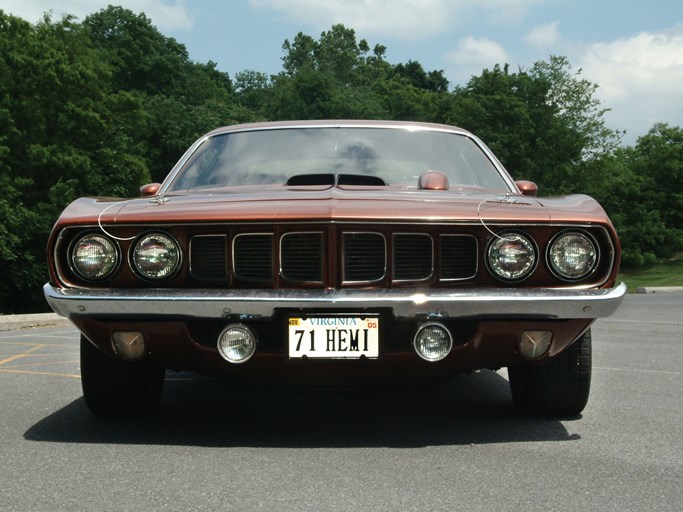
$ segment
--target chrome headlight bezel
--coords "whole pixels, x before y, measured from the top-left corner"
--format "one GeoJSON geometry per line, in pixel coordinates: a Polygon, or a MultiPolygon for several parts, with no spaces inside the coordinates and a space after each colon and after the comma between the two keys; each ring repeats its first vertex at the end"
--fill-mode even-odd
{"type": "Polygon", "coordinates": [[[180,245],[174,237],[164,231],[150,231],[140,235],[130,247],[129,256],[129,263],[132,270],[141,278],[147,281],[154,282],[168,281],[176,275],[181,266],[182,256],[180,245]],[[155,256],[154,251],[163,251],[155,256]],[[150,253],[145,255],[142,251],[147,251],[150,253]],[[144,261],[148,257],[151,261],[144,261]],[[160,261],[152,261],[155,259],[160,261]]]}
{"type": "Polygon", "coordinates": [[[67,259],[69,267],[76,277],[86,282],[91,283],[101,282],[107,280],[117,272],[121,263],[121,250],[119,244],[113,239],[100,232],[86,232],[75,238],[69,245],[67,252],[67,259]],[[105,258],[100,270],[96,272],[87,272],[79,261],[76,251],[87,241],[91,243],[99,244],[103,250],[101,258],[105,258]]]}
{"type": "Polygon", "coordinates": [[[502,233],[493,238],[488,244],[486,252],[486,262],[490,273],[496,278],[505,282],[520,282],[527,278],[533,273],[537,266],[538,262],[538,249],[534,240],[529,236],[522,232],[510,232],[502,233]],[[505,248],[506,243],[508,245],[514,245],[528,255],[527,261],[522,263],[521,269],[514,269],[511,262],[508,269],[504,269],[504,263],[500,260],[501,251],[510,250],[512,248],[505,248]]]}
{"type": "Polygon", "coordinates": [[[583,280],[594,274],[600,263],[601,257],[600,246],[593,235],[586,231],[578,229],[569,228],[562,231],[553,237],[548,246],[546,253],[546,261],[549,269],[557,278],[567,282],[575,282],[583,280]],[[553,255],[554,250],[562,243],[563,239],[573,236],[577,237],[587,243],[592,250],[592,255],[585,266],[585,270],[579,273],[571,273],[561,267],[558,258],[553,255]]]}

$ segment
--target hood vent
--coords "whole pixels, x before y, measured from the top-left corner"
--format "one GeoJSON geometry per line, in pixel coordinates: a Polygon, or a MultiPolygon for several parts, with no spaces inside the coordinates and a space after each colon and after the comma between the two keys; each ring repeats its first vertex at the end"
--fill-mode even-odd
{"type": "Polygon", "coordinates": [[[386,182],[382,179],[376,176],[351,174],[303,174],[290,177],[285,185],[292,186],[342,186],[346,185],[355,186],[386,186],[386,182]]]}

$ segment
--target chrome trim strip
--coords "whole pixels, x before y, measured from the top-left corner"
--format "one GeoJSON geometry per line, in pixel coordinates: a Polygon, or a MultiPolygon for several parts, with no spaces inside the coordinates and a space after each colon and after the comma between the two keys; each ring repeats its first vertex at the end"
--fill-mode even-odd
{"type": "Polygon", "coordinates": [[[391,309],[397,318],[489,318],[568,319],[572,318],[593,319],[611,315],[621,303],[626,293],[626,285],[622,283],[614,288],[592,290],[531,288],[495,288],[468,290],[433,289],[425,293],[410,289],[357,290],[353,289],[329,290],[295,290],[285,289],[263,290],[207,289],[144,289],[138,290],[57,288],[48,283],[44,287],[45,297],[55,312],[64,317],[97,317],[122,318],[159,317],[224,318],[231,315],[238,315],[243,318],[268,318],[273,316],[277,309],[314,310],[329,311],[336,308],[391,309]]]}

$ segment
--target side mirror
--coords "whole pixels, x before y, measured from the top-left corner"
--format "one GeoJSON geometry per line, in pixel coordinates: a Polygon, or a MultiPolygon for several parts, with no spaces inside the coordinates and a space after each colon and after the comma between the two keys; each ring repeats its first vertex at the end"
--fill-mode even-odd
{"type": "Polygon", "coordinates": [[[160,183],[152,183],[144,185],[140,188],[140,196],[144,198],[145,197],[151,197],[157,195],[161,185],[160,183]]]}
{"type": "Polygon", "coordinates": [[[536,197],[538,194],[538,188],[537,184],[531,181],[523,180],[514,181],[521,194],[525,196],[536,197]]]}

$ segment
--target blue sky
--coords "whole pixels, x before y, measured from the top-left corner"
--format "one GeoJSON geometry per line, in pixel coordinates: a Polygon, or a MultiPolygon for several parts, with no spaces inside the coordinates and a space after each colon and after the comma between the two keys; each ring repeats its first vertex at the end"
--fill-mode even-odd
{"type": "Polygon", "coordinates": [[[147,14],[160,31],[184,44],[193,60],[201,62],[213,61],[232,76],[246,68],[273,74],[281,70],[282,43],[302,31],[316,38],[335,23],[344,23],[372,46],[378,43],[387,47],[387,60],[394,64],[416,59],[427,70],[443,70],[453,86],[465,84],[470,76],[496,64],[509,63],[513,69],[529,66],[552,55],[564,55],[583,76],[599,85],[598,94],[604,107],[611,109],[606,118],[610,128],[628,131],[623,142],[631,145],[657,121],[683,127],[683,1],[677,0],[240,0],[1,0],[0,8],[35,23],[45,11],[52,11],[54,19],[67,12],[81,18],[112,3],[147,14]]]}

